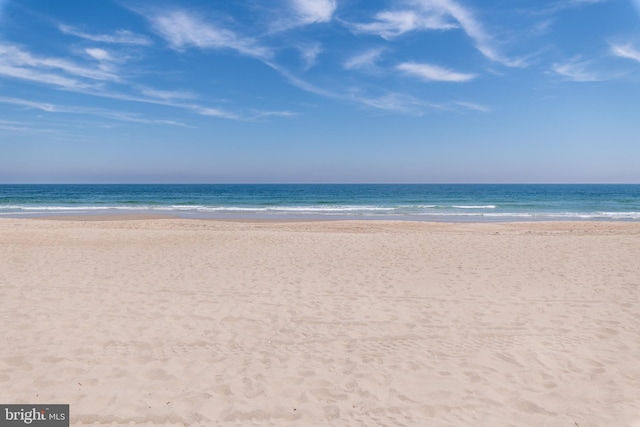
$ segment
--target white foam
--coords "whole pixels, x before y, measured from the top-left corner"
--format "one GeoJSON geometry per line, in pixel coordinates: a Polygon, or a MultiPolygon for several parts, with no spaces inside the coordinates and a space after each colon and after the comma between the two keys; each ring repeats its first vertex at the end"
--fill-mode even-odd
{"type": "Polygon", "coordinates": [[[608,211],[586,212],[492,212],[487,210],[497,209],[495,205],[462,205],[448,206],[426,205],[404,205],[395,207],[368,205],[325,205],[295,206],[222,206],[190,205],[150,205],[128,206],[117,205],[105,206],[46,206],[6,205],[0,207],[0,215],[7,215],[16,214],[25,215],[52,212],[58,213],[123,212],[175,212],[209,214],[240,215],[244,214],[273,215],[300,215],[366,217],[394,217],[398,218],[435,217],[470,217],[503,218],[564,219],[585,219],[640,220],[640,211],[613,212],[608,211]]]}
{"type": "MultiPolygon", "coordinates": [[[[240,207],[236,206],[222,207],[191,206],[189,210],[195,210],[201,212],[288,212],[303,213],[307,212],[312,213],[351,212],[392,211],[397,210],[397,208],[372,206],[360,206],[343,205],[339,206],[295,206],[261,207],[240,207]]],[[[178,206],[171,206],[174,208],[178,206]]]]}
{"type": "Polygon", "coordinates": [[[452,207],[454,208],[461,209],[495,209],[497,205],[453,205],[452,207]]]}
{"type": "Polygon", "coordinates": [[[28,212],[29,211],[88,211],[111,210],[147,210],[151,207],[114,206],[26,206],[8,205],[3,208],[3,210],[15,210],[28,212]]]}

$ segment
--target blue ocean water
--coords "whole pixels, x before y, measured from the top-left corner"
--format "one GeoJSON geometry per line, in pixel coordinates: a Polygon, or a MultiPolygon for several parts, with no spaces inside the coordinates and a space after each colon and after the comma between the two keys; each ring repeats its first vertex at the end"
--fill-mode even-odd
{"type": "Polygon", "coordinates": [[[0,185],[0,217],[34,217],[52,215],[110,214],[119,213],[158,213],[193,218],[282,219],[383,219],[461,221],[570,220],[640,220],[640,185],[579,185],[429,184],[233,184],[168,184],[70,185],[0,185]]]}

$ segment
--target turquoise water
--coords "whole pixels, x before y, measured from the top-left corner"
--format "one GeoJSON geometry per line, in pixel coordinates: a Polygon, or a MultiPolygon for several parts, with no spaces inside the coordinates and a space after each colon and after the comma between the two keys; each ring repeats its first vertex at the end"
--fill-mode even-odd
{"type": "Polygon", "coordinates": [[[377,219],[471,221],[555,220],[561,219],[602,220],[640,220],[640,185],[549,185],[429,184],[345,184],[341,185],[321,184],[199,185],[0,185],[0,217],[33,217],[51,215],[66,215],[130,213],[158,213],[194,218],[298,219],[377,219]]]}

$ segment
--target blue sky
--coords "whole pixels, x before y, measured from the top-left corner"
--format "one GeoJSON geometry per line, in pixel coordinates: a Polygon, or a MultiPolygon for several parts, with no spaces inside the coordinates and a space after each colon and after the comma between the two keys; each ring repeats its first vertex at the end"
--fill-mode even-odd
{"type": "Polygon", "coordinates": [[[640,182],[640,0],[206,0],[142,1],[0,0],[0,182],[213,182],[640,182]]]}

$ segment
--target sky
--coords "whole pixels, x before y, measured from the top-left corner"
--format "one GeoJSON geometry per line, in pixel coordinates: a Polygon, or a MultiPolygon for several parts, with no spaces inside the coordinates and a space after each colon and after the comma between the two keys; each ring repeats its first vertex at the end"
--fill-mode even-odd
{"type": "Polygon", "coordinates": [[[0,183],[557,183],[640,183],[640,0],[56,0],[0,0],[0,183]]]}

